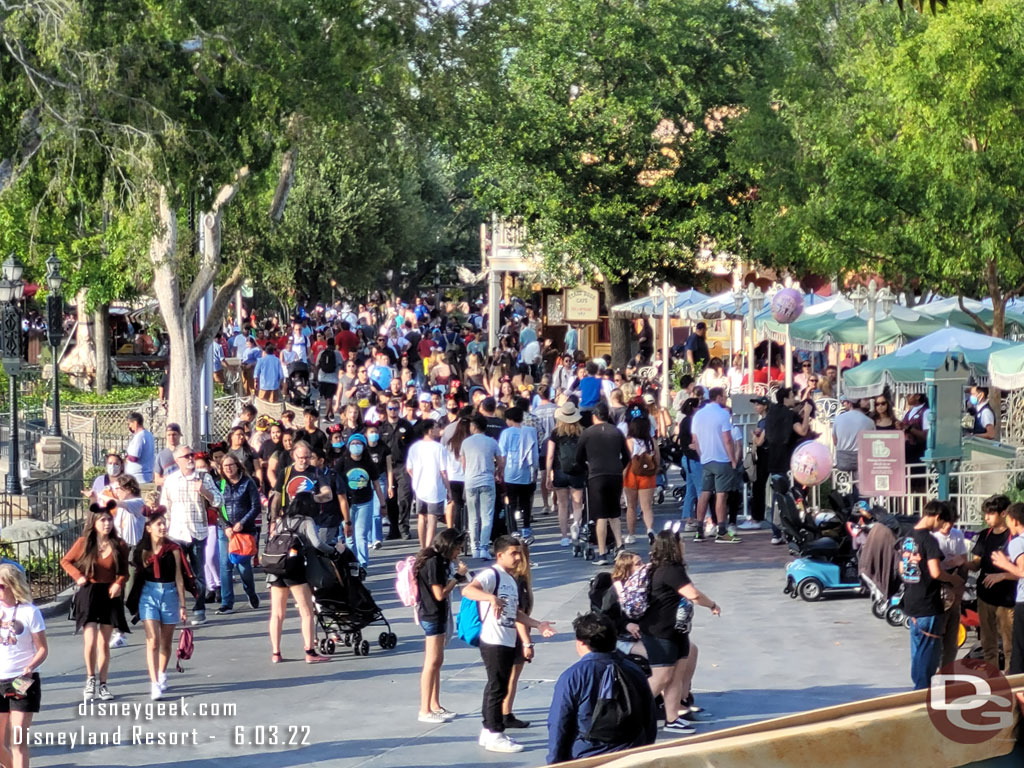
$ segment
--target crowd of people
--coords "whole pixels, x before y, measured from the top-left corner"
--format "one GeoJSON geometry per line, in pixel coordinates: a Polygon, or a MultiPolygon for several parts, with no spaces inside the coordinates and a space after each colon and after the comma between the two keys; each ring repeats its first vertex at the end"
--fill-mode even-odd
{"type": "MultiPolygon", "coordinates": [[[[252,611],[262,606],[254,569],[265,571],[269,593],[270,663],[283,660],[282,630],[290,597],[301,616],[302,659],[311,664],[328,661],[315,644],[315,604],[301,553],[351,551],[362,579],[385,541],[418,539],[416,609],[425,640],[418,719],[440,725],[455,716],[441,704],[440,672],[452,626],[452,593],[479,604],[479,647],[486,674],[479,745],[503,753],[523,749],[506,731],[529,726],[513,712],[519,673],[535,652],[534,638],[554,635],[554,625],[534,619],[529,550],[536,515],[554,515],[560,548],[594,547],[593,564],[611,568],[595,578],[590,611],[573,622],[580,660],[559,678],[548,720],[551,763],[654,741],[657,718],[669,734],[689,734],[706,716],[690,692],[698,651],[690,636],[694,605],[721,611],[687,576],[684,540],[737,544],[742,529],[771,527],[773,544],[783,540],[765,497],[768,476],[787,472],[795,446],[813,437],[817,396],[835,393],[835,366],[820,366],[813,356],[800,365],[794,384],[753,399],[757,425],[745,433],[734,423],[729,398],[747,383],[740,359],[728,367],[710,355],[703,323],[674,354],[692,363],[700,376],[684,375],[668,409],[661,406],[657,369],[662,363],[639,324],[639,352],[623,370],[579,350],[575,328],[558,347],[545,336],[535,309],[519,301],[502,308],[497,348],[488,349],[481,303],[432,305],[418,296],[414,301],[335,306],[297,314],[287,326],[254,318],[219,335],[215,346],[218,375],[236,357],[250,398],[223,441],[196,448],[183,444],[180,427],[168,423],[161,451],[140,414],[130,414],[128,449],[107,455],[105,469],[85,492],[92,502],[88,525],[60,563],[78,586],[73,614],[83,639],[86,696],[110,700],[110,648],[124,644],[129,615],[144,626],[151,699],[164,697],[175,626],[235,612],[235,575],[252,611]],[[653,504],[668,464],[678,464],[685,486],[678,520],[657,531],[653,504]],[[596,689],[618,691],[632,705],[628,716],[597,705],[596,689]],[[296,393],[294,372],[305,368],[312,391],[296,393]],[[278,419],[261,412],[260,403],[283,406],[278,419]],[[749,491],[749,518],[738,519],[749,491]]],[[[997,630],[1015,665],[1023,659],[1024,609],[1016,612],[997,584],[1024,574],[1024,562],[989,544],[1024,532],[1024,517],[1001,507],[973,560],[1001,596],[982,619],[988,659],[997,630]]],[[[855,470],[857,436],[866,429],[904,430],[909,462],[921,461],[929,423],[925,396],[914,394],[901,420],[887,397],[845,402],[833,425],[838,468],[855,470]]],[[[933,636],[940,634],[932,590],[916,602],[909,586],[908,615],[919,614],[913,647],[915,683],[935,669],[933,636]]],[[[32,642],[18,655],[19,674],[36,680],[34,696],[5,704],[24,717],[39,709],[37,668],[45,657],[45,632],[32,616],[32,642]]],[[[986,437],[992,422],[985,390],[975,389],[975,433],[986,437]]],[[[0,564],[0,615],[18,586],[16,570],[0,564]]],[[[779,360],[761,359],[753,381],[771,384],[780,374],[779,360]]],[[[930,506],[920,529],[939,532],[946,514],[930,506]]],[[[930,572],[934,549],[917,536],[930,579],[956,581],[930,572]]]]}

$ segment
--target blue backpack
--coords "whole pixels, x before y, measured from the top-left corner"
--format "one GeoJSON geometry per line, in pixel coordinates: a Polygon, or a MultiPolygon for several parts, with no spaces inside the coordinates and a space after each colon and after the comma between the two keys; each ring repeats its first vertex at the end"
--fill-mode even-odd
{"type": "MultiPolygon", "coordinates": [[[[460,601],[459,609],[456,619],[456,634],[461,640],[474,647],[479,647],[482,624],[478,602],[463,595],[460,601]]],[[[500,578],[495,571],[496,581],[494,594],[496,594],[500,578]]]]}

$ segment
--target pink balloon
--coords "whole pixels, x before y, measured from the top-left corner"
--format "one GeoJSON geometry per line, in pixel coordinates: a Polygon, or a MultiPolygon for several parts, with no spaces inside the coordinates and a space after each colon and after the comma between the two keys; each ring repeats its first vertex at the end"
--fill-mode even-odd
{"type": "Polygon", "coordinates": [[[832,458],[829,450],[824,444],[809,440],[796,447],[791,460],[791,468],[795,480],[805,486],[817,486],[828,478],[833,468],[832,458]]]}
{"type": "Polygon", "coordinates": [[[801,316],[803,309],[803,295],[794,288],[783,288],[772,298],[771,307],[773,318],[781,324],[790,324],[801,316]]]}

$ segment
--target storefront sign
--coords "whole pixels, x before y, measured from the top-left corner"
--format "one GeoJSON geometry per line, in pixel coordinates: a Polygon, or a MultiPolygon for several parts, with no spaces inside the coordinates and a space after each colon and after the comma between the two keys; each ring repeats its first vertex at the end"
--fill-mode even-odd
{"type": "Polygon", "coordinates": [[[565,296],[563,308],[564,319],[568,322],[597,322],[599,318],[599,291],[583,286],[574,288],[565,290],[565,296]]]}
{"type": "Polygon", "coordinates": [[[858,488],[861,496],[885,496],[902,495],[906,493],[906,475],[904,445],[905,439],[904,432],[897,430],[888,431],[867,431],[861,434],[858,441],[858,488]]]}

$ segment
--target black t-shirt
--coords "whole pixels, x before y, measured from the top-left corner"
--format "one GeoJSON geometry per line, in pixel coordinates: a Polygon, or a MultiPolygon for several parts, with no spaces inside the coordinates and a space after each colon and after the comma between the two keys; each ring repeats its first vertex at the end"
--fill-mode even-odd
{"type": "Polygon", "coordinates": [[[268,463],[274,454],[281,449],[281,444],[273,442],[272,440],[267,440],[260,446],[259,457],[264,464],[268,463]]]}
{"type": "Polygon", "coordinates": [[[330,487],[334,495],[331,501],[319,505],[320,511],[315,521],[319,528],[329,528],[340,527],[342,520],[341,510],[338,499],[346,492],[344,483],[336,471],[330,467],[321,470],[321,481],[330,487]]]}
{"type": "Polygon", "coordinates": [[[977,597],[988,604],[999,607],[1011,607],[1015,606],[1016,581],[1002,581],[991,587],[985,587],[983,582],[986,576],[992,574],[1002,574],[1006,572],[992,565],[992,553],[998,550],[1004,550],[1011,537],[1008,529],[996,535],[990,527],[979,533],[971,555],[982,558],[977,583],[977,597]]]}
{"type": "Polygon", "coordinates": [[[764,447],[769,472],[785,474],[789,469],[792,452],[797,437],[793,427],[800,419],[799,415],[791,409],[779,404],[772,404],[766,412],[764,429],[765,433],[764,447]]]}
{"type": "Polygon", "coordinates": [[[666,564],[653,569],[650,579],[650,591],[648,608],[639,623],[642,631],[650,636],[666,639],[674,639],[677,635],[675,628],[676,614],[680,599],[679,589],[691,582],[683,565],[679,564],[666,564]]]}
{"type": "Polygon", "coordinates": [[[381,443],[386,444],[392,456],[392,462],[395,467],[404,466],[409,446],[412,442],[413,432],[412,424],[404,418],[400,418],[393,424],[385,420],[380,426],[381,443]]]}
{"type": "Polygon", "coordinates": [[[903,578],[905,589],[903,601],[904,613],[911,617],[922,617],[940,615],[943,611],[940,582],[931,577],[927,561],[934,559],[941,563],[943,557],[937,542],[928,530],[915,530],[904,541],[900,551],[904,566],[903,578]],[[921,554],[920,562],[913,564],[909,563],[909,554],[921,554]]]}
{"type": "Polygon", "coordinates": [[[502,432],[508,427],[505,421],[494,416],[486,417],[487,425],[485,429],[485,434],[496,441],[498,441],[502,432]]]}
{"type": "Polygon", "coordinates": [[[435,556],[426,561],[417,573],[417,581],[420,604],[420,621],[436,622],[447,621],[450,600],[446,597],[440,601],[436,600],[430,587],[435,584],[444,588],[449,578],[449,564],[442,556],[435,556]]]}
{"type": "Polygon", "coordinates": [[[587,477],[610,476],[621,476],[625,468],[629,463],[631,455],[626,443],[626,439],[620,430],[610,424],[600,423],[585,429],[580,437],[576,459],[577,466],[586,466],[587,477]]]}
{"type": "Polygon", "coordinates": [[[690,447],[692,443],[692,414],[686,416],[681,420],[679,430],[679,438],[683,451],[684,456],[692,461],[700,461],[699,454],[690,447]]]}
{"type": "Polygon", "coordinates": [[[371,501],[373,496],[373,488],[372,484],[377,478],[379,474],[371,459],[364,453],[359,459],[355,459],[348,453],[336,462],[334,469],[338,474],[347,497],[350,504],[364,504],[371,501]]]}
{"type": "Polygon", "coordinates": [[[322,458],[326,457],[329,446],[329,442],[325,433],[321,429],[316,429],[311,433],[304,428],[296,432],[295,441],[303,440],[309,443],[313,452],[322,458]]]}
{"type": "Polygon", "coordinates": [[[368,446],[364,452],[364,455],[368,456],[376,470],[378,477],[386,475],[387,467],[386,461],[391,452],[386,445],[379,441],[375,446],[368,446]]]}

